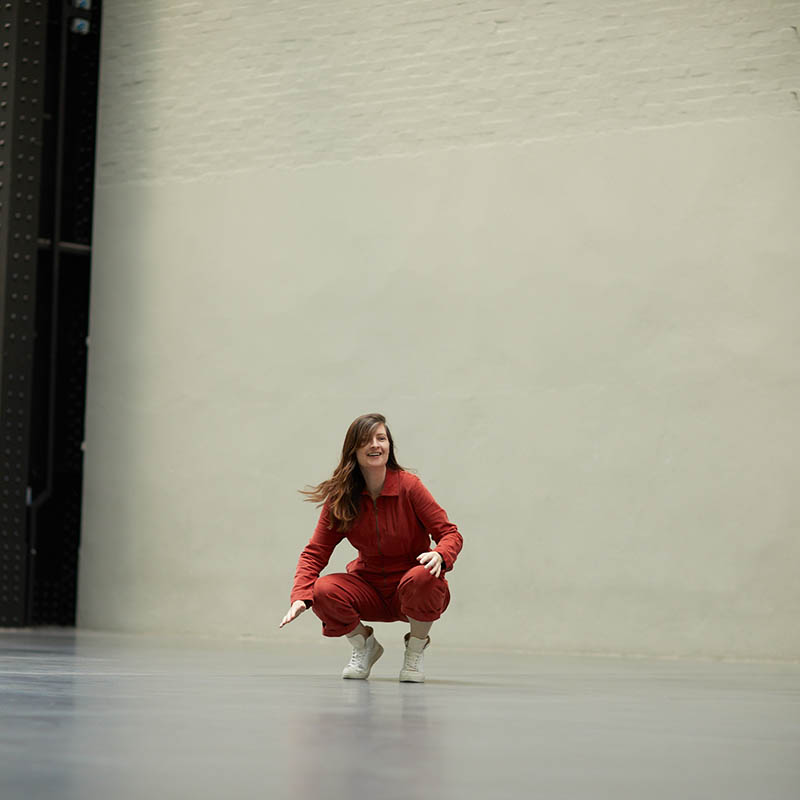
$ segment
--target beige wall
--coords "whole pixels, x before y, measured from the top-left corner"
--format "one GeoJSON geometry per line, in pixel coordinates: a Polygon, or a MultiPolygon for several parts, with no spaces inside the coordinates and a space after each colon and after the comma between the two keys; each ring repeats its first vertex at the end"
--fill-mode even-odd
{"type": "MultiPolygon", "coordinates": [[[[378,16],[369,3],[305,3],[300,14],[275,1],[219,14],[210,2],[109,7],[104,32],[79,620],[84,627],[312,639],[320,632],[312,613],[278,634],[296,558],[317,517],[295,490],[328,477],[351,418],[378,409],[389,416],[402,463],[415,468],[466,536],[465,550],[451,579],[454,599],[436,637],[451,644],[615,653],[800,658],[797,427],[800,386],[797,315],[800,185],[800,113],[789,88],[800,62],[786,32],[789,4],[701,3],[675,16],[653,4],[586,3],[497,5],[405,2],[378,16]],[[704,24],[706,45],[693,68],[677,71],[704,24]],[[585,38],[605,20],[603,44],[585,38]]],[[[334,568],[349,560],[343,544],[334,568]]]]}

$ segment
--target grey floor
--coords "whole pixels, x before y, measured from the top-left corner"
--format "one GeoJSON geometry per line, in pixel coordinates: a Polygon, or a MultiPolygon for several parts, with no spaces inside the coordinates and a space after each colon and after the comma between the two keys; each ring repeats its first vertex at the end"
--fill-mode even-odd
{"type": "Polygon", "coordinates": [[[426,658],[426,685],[397,683],[401,654],[399,642],[385,641],[386,653],[368,682],[343,681],[337,676],[347,658],[344,641],[326,640],[313,645],[195,641],[63,631],[0,632],[0,799],[130,798],[407,798],[540,797],[548,800],[594,798],[739,798],[797,800],[800,796],[800,665],[577,658],[457,651],[434,644],[426,658]]]}

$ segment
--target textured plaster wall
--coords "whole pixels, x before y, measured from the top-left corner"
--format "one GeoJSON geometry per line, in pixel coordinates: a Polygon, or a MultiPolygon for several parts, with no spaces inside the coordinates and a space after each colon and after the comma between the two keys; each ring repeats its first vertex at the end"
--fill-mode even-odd
{"type": "MultiPolygon", "coordinates": [[[[105,7],[79,619],[84,627],[309,639],[319,634],[311,612],[278,635],[297,554],[313,528],[317,513],[294,490],[328,476],[352,417],[380,409],[390,418],[402,463],[415,468],[462,530],[467,544],[451,580],[454,600],[435,637],[452,644],[578,651],[800,659],[797,427],[800,162],[800,17],[796,3],[321,2],[236,4],[119,2],[105,7]]],[[[353,557],[344,543],[333,568],[353,557]]]]}

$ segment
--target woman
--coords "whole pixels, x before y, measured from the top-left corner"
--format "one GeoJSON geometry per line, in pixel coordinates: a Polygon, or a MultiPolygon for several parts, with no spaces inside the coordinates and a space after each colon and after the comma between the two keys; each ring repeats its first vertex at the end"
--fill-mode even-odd
{"type": "Polygon", "coordinates": [[[411,630],[405,635],[405,657],[399,681],[424,682],[423,651],[430,644],[429,629],[449,605],[450,594],[444,572],[451,570],[462,545],[462,536],[419,479],[399,466],[395,458],[393,441],[383,415],[369,414],[358,417],[349,427],[343,444],[341,460],[330,479],[303,493],[323,506],[314,534],[300,556],[290,597],[290,608],[280,624],[281,629],[310,607],[322,621],[323,635],[332,637],[347,636],[354,652],[341,677],[348,679],[366,679],[383,651],[371,627],[365,626],[362,620],[384,622],[409,621],[411,630]],[[358,551],[358,558],[347,565],[347,572],[320,576],[336,546],[345,536],[358,551]],[[437,546],[430,550],[431,537],[437,546]]]}

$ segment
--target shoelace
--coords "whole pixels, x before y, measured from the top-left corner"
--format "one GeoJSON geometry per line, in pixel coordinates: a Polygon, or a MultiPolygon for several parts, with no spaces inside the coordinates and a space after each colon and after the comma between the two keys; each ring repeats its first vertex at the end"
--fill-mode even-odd
{"type": "Polygon", "coordinates": [[[354,648],[351,657],[349,665],[350,666],[361,668],[363,667],[366,661],[367,653],[367,648],[365,647],[364,649],[360,650],[354,648]]]}
{"type": "Polygon", "coordinates": [[[419,663],[423,656],[423,652],[406,652],[406,661],[407,669],[417,670],[419,663]]]}

